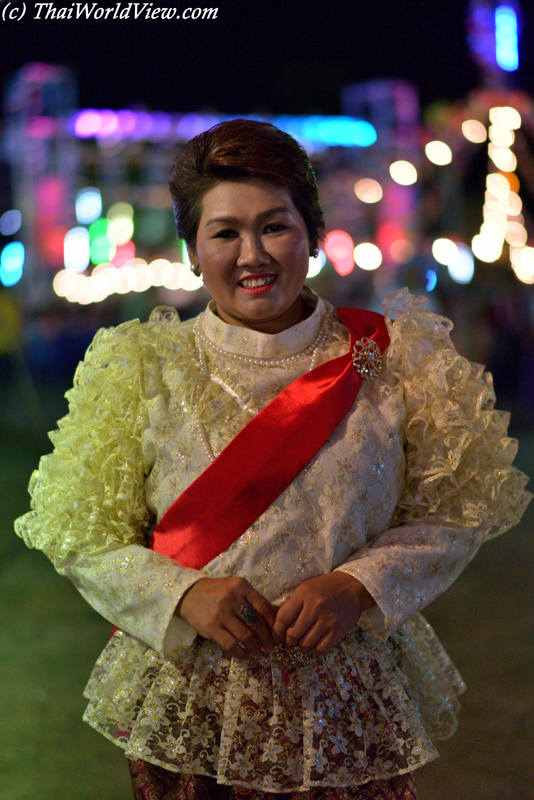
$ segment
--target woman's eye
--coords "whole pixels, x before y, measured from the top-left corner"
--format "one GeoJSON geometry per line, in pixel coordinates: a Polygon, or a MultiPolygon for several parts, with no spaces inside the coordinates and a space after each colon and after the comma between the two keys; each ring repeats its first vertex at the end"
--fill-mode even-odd
{"type": "Polygon", "coordinates": [[[231,238],[236,236],[237,235],[234,230],[229,229],[225,229],[220,231],[215,234],[215,238],[231,238]]]}
{"type": "Polygon", "coordinates": [[[278,232],[282,230],[285,230],[287,226],[283,224],[279,223],[272,223],[265,228],[266,232],[278,232]]]}

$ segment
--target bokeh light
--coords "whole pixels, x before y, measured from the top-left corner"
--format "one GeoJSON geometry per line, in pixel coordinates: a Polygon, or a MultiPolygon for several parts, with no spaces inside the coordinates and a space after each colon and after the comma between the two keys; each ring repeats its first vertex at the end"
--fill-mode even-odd
{"type": "Polygon", "coordinates": [[[510,191],[508,195],[507,202],[508,200],[507,212],[509,216],[516,216],[521,214],[522,208],[522,201],[518,194],[515,192],[510,191]]]}
{"type": "Polygon", "coordinates": [[[428,159],[433,163],[437,165],[445,165],[451,163],[452,159],[452,150],[445,142],[439,141],[431,141],[425,145],[425,153],[428,159]]]}
{"type": "Polygon", "coordinates": [[[108,240],[117,246],[126,244],[132,237],[134,231],[133,214],[133,206],[129,203],[123,202],[119,202],[112,205],[108,211],[107,216],[109,222],[107,232],[107,236],[108,240]]]}
{"type": "Polygon", "coordinates": [[[132,261],[135,257],[135,246],[133,242],[127,241],[126,243],[117,247],[113,255],[110,259],[111,263],[116,267],[121,267],[132,261]]]}
{"type": "Polygon", "coordinates": [[[485,141],[487,137],[486,127],[480,122],[477,120],[471,119],[463,122],[462,125],[462,132],[465,138],[474,143],[481,143],[485,141]]]}
{"type": "Polygon", "coordinates": [[[507,230],[505,235],[505,239],[508,244],[513,247],[517,247],[526,244],[528,236],[526,229],[520,222],[514,221],[508,221],[507,230]]]}
{"type": "Polygon", "coordinates": [[[491,142],[488,151],[490,157],[498,169],[507,172],[513,172],[517,166],[517,159],[514,153],[508,148],[495,147],[491,142]]]}
{"type": "Polygon", "coordinates": [[[534,247],[524,247],[519,249],[512,249],[511,254],[511,261],[513,270],[520,281],[527,284],[534,284],[534,247]]]}
{"type": "Polygon", "coordinates": [[[115,252],[116,248],[115,244],[110,241],[108,237],[108,220],[101,218],[92,223],[89,228],[90,244],[90,257],[93,264],[98,264],[110,261],[115,252]]]}
{"type": "Polygon", "coordinates": [[[195,276],[187,266],[184,264],[180,272],[180,284],[183,289],[190,292],[196,291],[203,286],[203,281],[202,277],[195,276]]]}
{"type": "Polygon", "coordinates": [[[354,258],[353,254],[354,248],[354,243],[350,235],[346,232],[342,230],[335,230],[328,233],[325,240],[324,249],[327,256],[333,264],[337,273],[341,275],[347,275],[353,270],[354,264],[354,258]]]}
{"type": "Polygon", "coordinates": [[[74,123],[74,130],[76,135],[81,138],[87,138],[95,136],[100,127],[101,119],[100,113],[94,109],[85,109],[76,115],[74,123]]]}
{"type": "Polygon", "coordinates": [[[417,171],[414,165],[410,162],[403,160],[399,160],[391,164],[389,168],[390,175],[395,182],[401,185],[405,185],[405,186],[414,184],[417,180],[417,171]]]}
{"type": "Polygon", "coordinates": [[[91,275],[83,274],[62,270],[55,275],[53,282],[54,293],[68,301],[85,305],[101,302],[112,294],[124,295],[132,292],[141,293],[153,286],[162,286],[171,290],[182,289],[189,292],[197,291],[203,284],[202,279],[194,276],[186,265],[180,262],[172,263],[163,258],[156,259],[148,265],[144,259],[134,258],[121,268],[116,268],[113,263],[102,263],[94,267],[91,275]]]}
{"type": "Polygon", "coordinates": [[[148,265],[147,272],[147,276],[149,281],[152,286],[161,286],[165,285],[167,281],[171,279],[174,271],[171,263],[166,259],[160,258],[154,260],[148,265]]]}
{"type": "MultiPolygon", "coordinates": [[[[133,111],[128,109],[117,111],[106,109],[85,109],[75,114],[68,126],[76,136],[83,138],[95,137],[101,140],[118,141],[127,137],[136,140],[150,139],[156,142],[177,138],[187,140],[230,117],[220,115],[191,113],[180,115],[170,115],[164,112],[133,111]]],[[[352,146],[366,147],[375,143],[377,138],[376,130],[371,123],[366,120],[343,116],[315,116],[279,116],[272,120],[273,124],[304,142],[316,146],[352,146]]]]}
{"type": "Polygon", "coordinates": [[[117,268],[111,262],[106,264],[101,264],[93,269],[92,277],[99,274],[104,274],[106,275],[110,285],[110,293],[117,293],[122,283],[121,269],[117,268]]]}
{"type": "Polygon", "coordinates": [[[76,227],[69,230],[65,236],[64,243],[64,265],[66,270],[72,272],[81,273],[85,271],[89,265],[90,261],[90,240],[89,231],[83,227],[76,227]]]}
{"type": "Polygon", "coordinates": [[[437,274],[434,270],[430,269],[426,273],[426,278],[427,282],[425,288],[427,292],[431,292],[437,284],[437,274]]]}
{"type": "Polygon", "coordinates": [[[500,5],[495,8],[494,16],[495,22],[495,59],[499,67],[503,70],[509,72],[516,71],[519,66],[518,33],[518,24],[516,12],[510,5],[500,5]]]}
{"type": "Polygon", "coordinates": [[[458,248],[455,242],[447,238],[437,238],[432,245],[432,253],[435,260],[444,265],[447,265],[454,262],[458,257],[458,248]]]}
{"type": "Polygon", "coordinates": [[[9,236],[15,234],[20,229],[22,222],[21,211],[14,209],[4,212],[0,217],[0,233],[5,236],[9,236]]]}
{"type": "Polygon", "coordinates": [[[511,147],[516,139],[513,130],[498,124],[494,124],[489,127],[489,139],[498,147],[511,147]]]}
{"type": "Polygon", "coordinates": [[[83,304],[90,303],[90,277],[83,275],[77,275],[77,281],[74,290],[68,295],[67,299],[72,302],[77,302],[83,304]]]}
{"type": "Polygon", "coordinates": [[[491,123],[513,130],[521,128],[521,115],[515,108],[507,106],[503,107],[495,107],[490,109],[489,116],[491,123]]]}
{"type": "Polygon", "coordinates": [[[409,263],[414,258],[415,252],[415,248],[412,242],[407,239],[398,239],[391,244],[390,251],[391,257],[395,263],[402,264],[409,263]]]}
{"type": "Polygon", "coordinates": [[[486,185],[489,191],[491,191],[493,195],[497,197],[502,195],[506,195],[510,190],[510,185],[506,177],[498,173],[492,173],[487,175],[486,181],[486,185]]]}
{"type": "Polygon", "coordinates": [[[81,224],[88,225],[98,219],[102,212],[102,200],[100,190],[92,187],[88,187],[79,191],[76,197],[75,204],[75,210],[77,221],[81,224]]]}
{"type": "Polygon", "coordinates": [[[455,261],[447,265],[447,268],[450,276],[456,283],[463,284],[468,284],[473,278],[475,269],[473,253],[469,247],[463,243],[457,243],[458,256],[455,261]]]}
{"type": "Polygon", "coordinates": [[[520,186],[519,179],[514,172],[508,172],[501,177],[504,177],[508,183],[510,190],[514,192],[518,192],[520,186]]]}
{"type": "Polygon", "coordinates": [[[383,198],[383,191],[379,182],[370,178],[364,178],[357,181],[354,186],[355,195],[363,202],[371,204],[378,202],[383,198]]]}
{"type": "Polygon", "coordinates": [[[508,227],[508,223],[506,213],[501,213],[491,211],[484,213],[484,221],[479,232],[491,235],[495,235],[503,239],[504,239],[508,227]]]}
{"type": "Polygon", "coordinates": [[[498,260],[502,252],[503,240],[498,234],[484,232],[474,236],[472,240],[472,250],[475,256],[481,260],[490,263],[498,260]]]}
{"type": "Polygon", "coordinates": [[[308,117],[289,117],[283,116],[273,119],[273,124],[301,140],[314,144],[320,144],[328,146],[365,147],[375,144],[377,137],[376,131],[372,124],[366,121],[344,116],[325,116],[313,115],[308,117]]]}
{"type": "Polygon", "coordinates": [[[20,241],[15,241],[7,244],[3,249],[0,256],[0,281],[4,286],[9,287],[14,285],[19,282],[22,277],[25,258],[25,251],[24,246],[20,241]]]}
{"type": "Polygon", "coordinates": [[[121,278],[121,282],[115,291],[119,294],[125,294],[132,291],[136,281],[136,273],[134,265],[126,265],[120,269],[121,278]]]}
{"type": "Polygon", "coordinates": [[[134,267],[135,273],[135,280],[133,281],[132,290],[137,293],[141,293],[147,290],[151,286],[148,271],[148,265],[145,263],[137,265],[138,266],[134,267]]]}
{"type": "Polygon", "coordinates": [[[117,202],[110,207],[106,216],[110,221],[118,217],[122,217],[133,218],[133,207],[130,203],[126,202],[117,202]]]}
{"type": "Polygon", "coordinates": [[[171,263],[172,273],[166,281],[164,285],[167,289],[175,291],[182,288],[181,283],[181,275],[182,269],[186,269],[185,265],[180,262],[175,262],[171,263]]]}
{"type": "Polygon", "coordinates": [[[354,248],[354,261],[361,269],[368,270],[375,270],[382,264],[382,254],[379,248],[372,243],[361,243],[354,248]]]}
{"type": "Polygon", "coordinates": [[[308,278],[312,278],[317,276],[321,271],[325,265],[326,261],[326,255],[322,249],[319,249],[317,257],[310,257],[309,262],[309,267],[307,275],[308,278]]]}
{"type": "Polygon", "coordinates": [[[62,270],[55,274],[53,281],[53,289],[57,296],[62,297],[68,297],[75,291],[77,283],[77,274],[66,270],[62,270]]]}
{"type": "Polygon", "coordinates": [[[450,264],[458,258],[458,248],[454,242],[450,239],[440,238],[442,239],[436,239],[432,244],[432,254],[438,263],[446,265],[450,264]]]}

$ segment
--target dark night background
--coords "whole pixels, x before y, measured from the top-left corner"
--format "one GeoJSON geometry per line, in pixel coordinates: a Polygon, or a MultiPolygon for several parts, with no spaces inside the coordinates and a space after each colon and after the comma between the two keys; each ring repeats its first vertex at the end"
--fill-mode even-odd
{"type": "MultiPolygon", "coordinates": [[[[31,20],[36,3],[32,0],[23,21],[1,24],[0,73],[2,80],[30,60],[72,65],[79,81],[79,107],[114,108],[143,105],[154,110],[179,111],[214,109],[226,112],[339,113],[339,88],[345,84],[383,77],[408,79],[418,87],[423,106],[436,99],[458,99],[480,83],[479,71],[468,51],[467,36],[468,0],[403,0],[399,2],[361,0],[345,3],[263,0],[248,2],[232,0],[179,1],[176,7],[219,6],[217,20],[31,20]]],[[[515,86],[534,93],[534,56],[528,42],[534,40],[534,4],[523,2],[520,70],[512,78],[515,86]]],[[[153,5],[173,5],[161,0],[153,5]]]]}

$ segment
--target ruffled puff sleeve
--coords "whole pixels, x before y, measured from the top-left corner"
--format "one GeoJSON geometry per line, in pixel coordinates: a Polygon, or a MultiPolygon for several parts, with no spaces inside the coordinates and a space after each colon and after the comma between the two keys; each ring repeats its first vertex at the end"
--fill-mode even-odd
{"type": "Polygon", "coordinates": [[[15,531],[29,547],[41,549],[52,561],[59,573],[68,576],[91,605],[109,621],[163,653],[190,642],[194,636],[193,630],[173,614],[182,593],[200,577],[198,573],[146,548],[152,516],[146,504],[145,481],[150,466],[143,461],[142,436],[147,423],[144,371],[148,350],[145,346],[143,326],[136,320],[114,328],[100,330],[76,372],[73,387],[67,394],[69,413],[58,424],[58,429],[50,434],[55,450],[42,458],[30,481],[31,511],[15,522],[15,531]]]}
{"type": "Polygon", "coordinates": [[[491,375],[456,352],[450,338],[452,323],[448,319],[425,310],[426,298],[411,295],[404,289],[386,298],[384,309],[390,337],[386,360],[388,381],[401,389],[405,408],[405,444],[406,472],[404,486],[389,529],[378,536],[359,552],[354,560],[340,567],[361,580],[378,604],[361,616],[360,626],[382,639],[449,587],[473,557],[483,540],[504,532],[519,521],[532,495],[524,489],[529,479],[512,465],[517,449],[517,441],[507,436],[509,414],[494,409],[495,398],[491,375]]]}

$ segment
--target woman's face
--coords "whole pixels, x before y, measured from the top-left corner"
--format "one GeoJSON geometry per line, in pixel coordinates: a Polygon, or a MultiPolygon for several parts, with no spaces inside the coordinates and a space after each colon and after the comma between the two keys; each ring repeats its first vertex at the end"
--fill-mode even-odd
{"type": "Polygon", "coordinates": [[[208,191],[203,199],[195,247],[190,249],[191,261],[199,263],[205,285],[215,301],[218,314],[227,323],[250,328],[267,333],[277,333],[301,321],[305,316],[305,306],[299,295],[308,271],[310,251],[309,237],[304,220],[294,205],[287,189],[262,179],[253,179],[240,182],[223,181],[208,191]]]}

